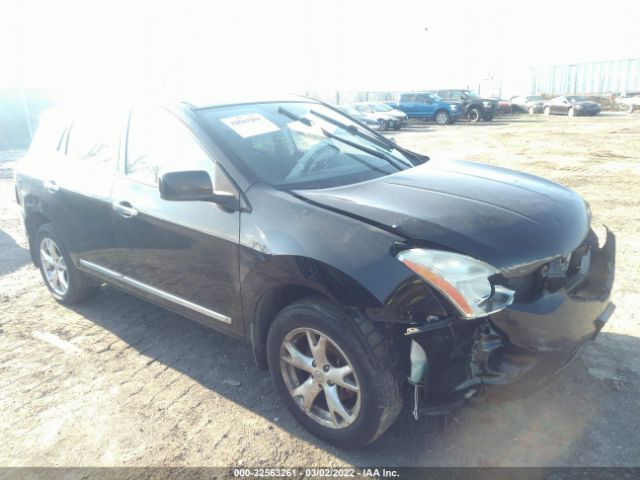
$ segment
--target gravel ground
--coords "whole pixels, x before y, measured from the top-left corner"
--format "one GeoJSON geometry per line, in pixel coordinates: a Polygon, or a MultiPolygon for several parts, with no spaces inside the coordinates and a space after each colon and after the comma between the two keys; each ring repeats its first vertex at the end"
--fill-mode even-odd
{"type": "Polygon", "coordinates": [[[268,374],[255,368],[249,347],[106,286],[95,301],[70,310],[52,301],[30,260],[13,193],[11,165],[20,152],[4,153],[0,164],[0,466],[335,466],[339,465],[540,466],[640,465],[640,398],[640,295],[637,285],[640,262],[640,117],[605,114],[595,118],[525,116],[502,117],[489,124],[459,124],[452,126],[415,125],[395,136],[399,143],[437,158],[461,158],[504,166],[544,176],[577,190],[590,202],[595,223],[607,223],[618,238],[617,280],[614,299],[619,308],[601,334],[552,384],[528,398],[503,405],[459,411],[446,427],[427,417],[414,422],[407,411],[379,442],[359,452],[340,450],[320,442],[300,428],[279,403],[268,374]]]}

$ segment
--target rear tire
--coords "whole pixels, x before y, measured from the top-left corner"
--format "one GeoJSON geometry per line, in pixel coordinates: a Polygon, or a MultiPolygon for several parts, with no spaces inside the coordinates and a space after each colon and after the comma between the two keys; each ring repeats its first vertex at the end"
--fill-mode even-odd
{"type": "Polygon", "coordinates": [[[402,376],[399,372],[400,345],[383,332],[381,327],[364,317],[349,315],[341,308],[320,297],[313,296],[293,303],[280,312],[269,329],[266,349],[269,368],[276,388],[287,408],[303,427],[326,442],[342,447],[361,447],[374,441],[392,425],[402,408],[402,376]],[[342,374],[346,365],[353,373],[342,374]],[[344,410],[336,409],[336,398],[344,410]],[[349,415],[341,417],[341,411],[349,415]]]}
{"type": "Polygon", "coordinates": [[[380,119],[378,121],[378,129],[379,131],[383,131],[387,129],[386,123],[384,120],[380,119]]]}
{"type": "Polygon", "coordinates": [[[549,108],[548,106],[544,108],[544,115],[549,116],[551,112],[550,110],[550,106],[549,108]]]}
{"type": "Polygon", "coordinates": [[[479,108],[478,107],[474,107],[470,109],[468,113],[468,117],[470,122],[475,123],[479,122],[481,118],[481,112],[479,108]]]}
{"type": "Polygon", "coordinates": [[[37,263],[44,281],[52,296],[59,302],[66,305],[76,304],[95,296],[99,290],[99,283],[75,268],[65,245],[57,235],[49,222],[39,226],[35,236],[35,252],[37,263]]]}
{"type": "Polygon", "coordinates": [[[445,110],[440,110],[436,112],[434,119],[436,124],[441,125],[445,125],[450,123],[450,117],[449,113],[445,110]]]}
{"type": "Polygon", "coordinates": [[[535,111],[534,107],[529,107],[528,111],[529,115],[533,115],[535,112],[535,111]]]}
{"type": "Polygon", "coordinates": [[[634,105],[633,105],[630,104],[625,106],[625,112],[628,114],[632,114],[634,110],[634,105]]]}

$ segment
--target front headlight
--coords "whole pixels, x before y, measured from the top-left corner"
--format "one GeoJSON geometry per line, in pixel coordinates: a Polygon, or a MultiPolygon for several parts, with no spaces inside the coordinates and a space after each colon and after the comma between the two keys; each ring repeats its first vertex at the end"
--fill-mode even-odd
{"type": "Polygon", "coordinates": [[[405,264],[411,270],[446,297],[465,318],[470,319],[485,316],[503,309],[512,303],[514,292],[499,285],[493,285],[488,278],[499,273],[494,267],[466,255],[436,250],[422,249],[410,249],[399,252],[396,258],[405,264]]]}
{"type": "Polygon", "coordinates": [[[582,109],[583,107],[584,106],[577,104],[579,105],[575,105],[575,108],[578,109],[582,109]]]}
{"type": "Polygon", "coordinates": [[[492,103],[488,101],[483,101],[483,106],[488,109],[492,107],[492,103]]]}
{"type": "Polygon", "coordinates": [[[457,105],[450,105],[450,107],[452,111],[456,111],[457,109],[457,105]]]}

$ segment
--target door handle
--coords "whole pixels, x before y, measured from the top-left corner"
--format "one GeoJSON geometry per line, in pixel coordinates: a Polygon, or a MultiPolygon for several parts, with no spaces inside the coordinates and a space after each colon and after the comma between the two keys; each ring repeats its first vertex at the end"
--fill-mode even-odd
{"type": "Polygon", "coordinates": [[[124,201],[119,202],[113,202],[113,209],[119,213],[122,217],[126,218],[130,218],[134,217],[138,214],[138,210],[131,206],[130,202],[124,201]]]}
{"type": "Polygon", "coordinates": [[[46,180],[44,181],[43,182],[43,187],[48,191],[51,193],[55,193],[58,192],[60,187],[58,185],[55,181],[51,180],[46,180]]]}

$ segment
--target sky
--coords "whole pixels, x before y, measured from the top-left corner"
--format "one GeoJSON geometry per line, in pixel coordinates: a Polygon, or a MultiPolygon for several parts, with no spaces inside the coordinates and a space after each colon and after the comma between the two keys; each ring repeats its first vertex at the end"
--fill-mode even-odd
{"type": "Polygon", "coordinates": [[[344,90],[372,91],[476,87],[480,79],[492,77],[515,89],[525,87],[530,66],[640,57],[640,1],[608,0],[604,2],[538,0],[534,2],[506,1],[395,1],[315,0],[139,1],[1,0],[0,5],[0,88],[20,86],[57,89],[67,92],[123,91],[178,95],[218,91],[293,92],[344,90]]]}

